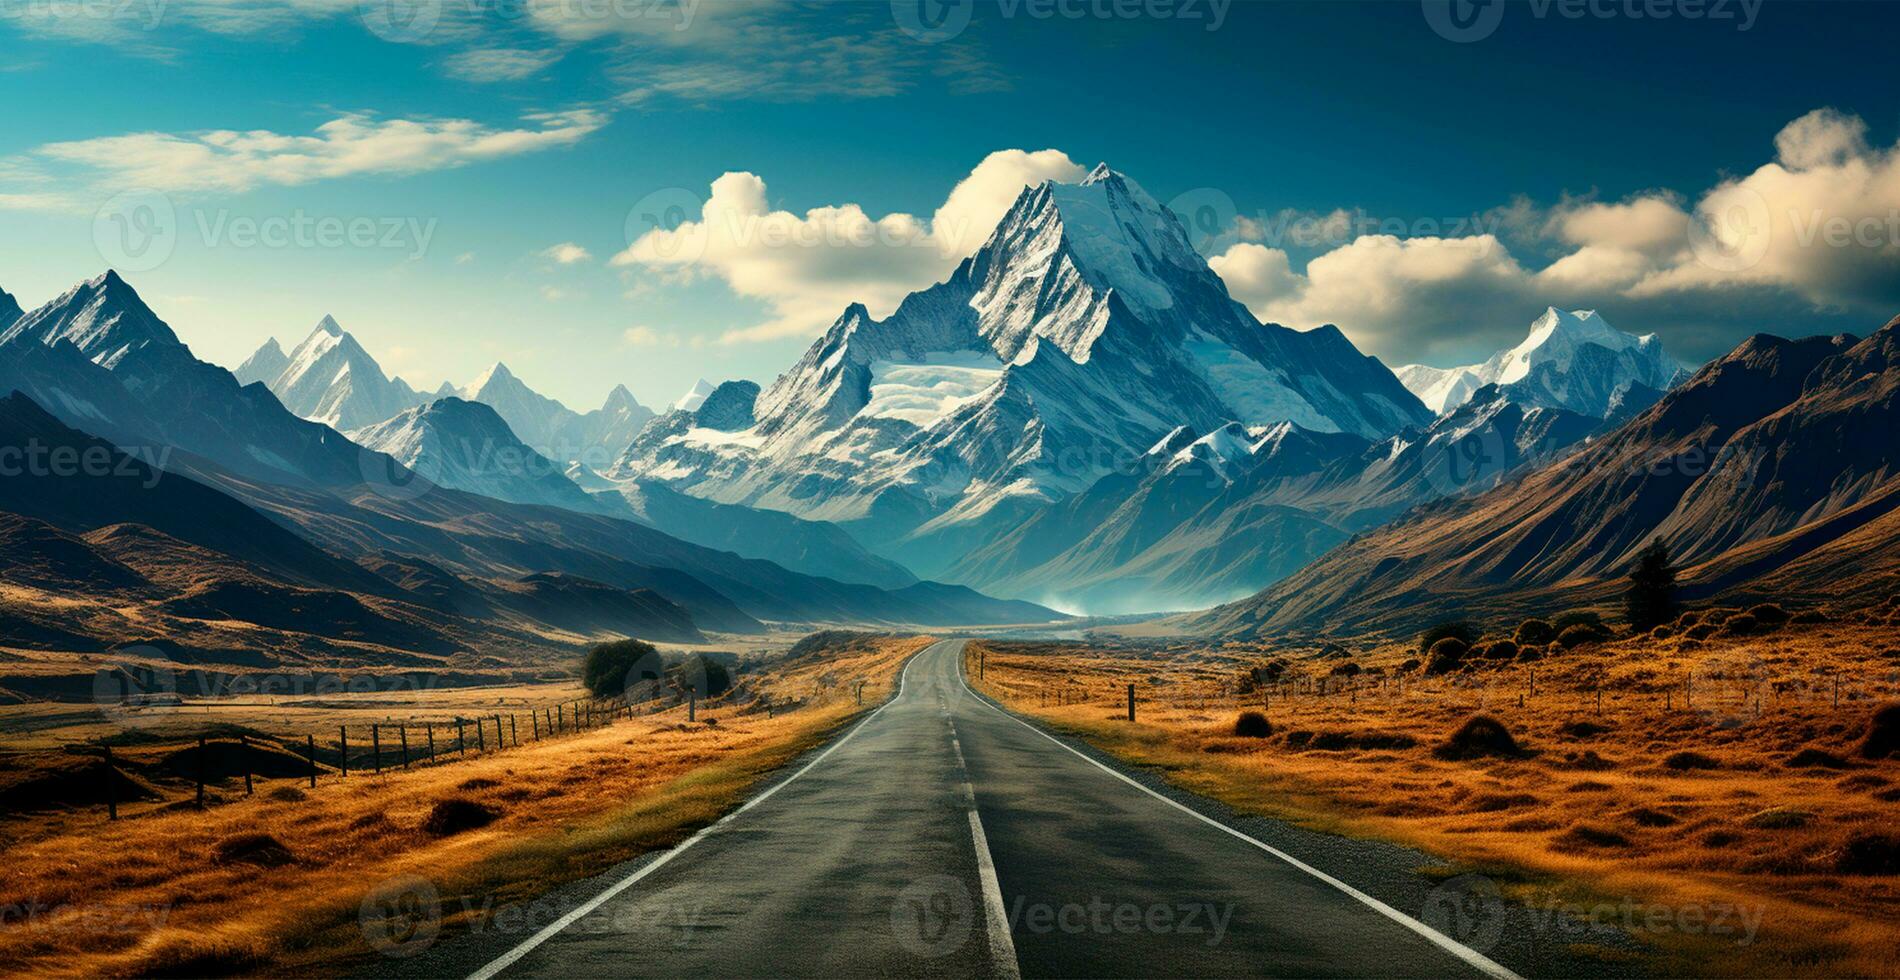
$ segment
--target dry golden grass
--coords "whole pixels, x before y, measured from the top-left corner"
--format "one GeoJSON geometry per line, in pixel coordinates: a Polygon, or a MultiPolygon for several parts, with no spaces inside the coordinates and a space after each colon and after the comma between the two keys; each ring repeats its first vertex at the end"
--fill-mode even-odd
{"type": "Polygon", "coordinates": [[[1364,672],[1353,679],[1331,674],[1347,660],[1303,650],[1177,647],[1168,651],[990,644],[984,690],[1017,709],[1236,808],[1335,832],[1394,840],[1491,875],[1525,901],[1551,906],[1630,899],[1646,910],[1729,909],[1761,917],[1760,937],[1751,944],[1675,930],[1639,933],[1656,948],[1658,969],[1701,974],[1876,976],[1900,974],[1900,877],[1842,872],[1856,860],[1845,845],[1859,835],[1900,835],[1900,758],[1868,761],[1856,752],[1876,705],[1895,700],[1900,654],[1890,625],[1865,621],[1851,625],[1803,623],[1751,638],[1718,634],[1701,642],[1649,637],[1582,647],[1533,663],[1509,661],[1439,678],[1397,669],[1417,651],[1393,645],[1345,653],[1364,672]],[[1435,750],[1474,713],[1498,718],[1527,752],[1519,757],[1447,757],[1435,750]],[[1248,709],[1264,712],[1274,731],[1266,738],[1236,736],[1236,717],[1248,709]],[[1288,664],[1278,683],[1241,678],[1276,658],[1288,664]],[[1675,768],[1666,761],[1681,751],[1700,754],[1716,768],[1675,768]],[[1122,720],[1128,683],[1137,686],[1138,723],[1122,720]]]}
{"type": "Polygon", "coordinates": [[[57,976],[336,972],[374,957],[358,922],[359,906],[377,884],[405,875],[422,876],[438,890],[449,931],[477,915],[682,839],[743,801],[760,780],[893,692],[898,668],[928,638],[888,638],[746,674],[745,688],[787,707],[770,712],[744,697],[701,704],[699,723],[688,725],[682,707],[582,733],[428,768],[325,780],[313,791],[298,779],[260,781],[257,796],[204,810],[182,806],[108,824],[96,812],[39,818],[41,832],[6,845],[0,879],[0,971],[57,976]],[[424,829],[433,808],[446,799],[466,799],[492,811],[494,822],[445,837],[424,829]],[[865,680],[864,707],[859,707],[848,685],[865,680]],[[253,837],[261,834],[282,845],[287,857],[253,837]]]}

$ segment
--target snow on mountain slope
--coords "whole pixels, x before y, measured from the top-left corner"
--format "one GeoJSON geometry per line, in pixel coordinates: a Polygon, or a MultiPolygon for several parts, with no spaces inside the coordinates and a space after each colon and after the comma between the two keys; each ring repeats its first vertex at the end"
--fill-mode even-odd
{"type": "Polygon", "coordinates": [[[657,425],[643,434],[609,476],[663,480],[686,493],[842,523],[873,547],[929,576],[989,521],[1078,492],[1142,453],[1178,425],[1208,433],[1232,421],[1249,427],[1295,420],[1309,427],[1377,438],[1430,420],[1430,413],[1377,361],[1362,355],[1336,330],[1295,331],[1254,321],[1190,245],[1181,223],[1127,177],[1100,166],[1079,184],[1046,183],[1025,188],[985,244],[944,282],[913,294],[881,321],[854,304],[756,401],[757,426],[710,441],[657,425]]]}
{"type": "Polygon", "coordinates": [[[280,376],[291,361],[273,336],[232,372],[241,384],[264,383],[267,387],[280,376]]]}
{"type": "MultiPolygon", "coordinates": [[[[400,379],[387,378],[374,358],[327,314],[300,345],[290,352],[282,369],[265,383],[285,406],[298,415],[345,431],[384,421],[421,403],[424,399],[400,379]]],[[[252,361],[270,360],[269,349],[276,346],[274,339],[252,356],[252,361]]]]}
{"type": "Polygon", "coordinates": [[[695,383],[691,389],[674,403],[673,408],[682,411],[696,411],[715,388],[710,382],[702,378],[695,383]]]}
{"type": "Polygon", "coordinates": [[[519,503],[558,506],[587,513],[599,513],[602,508],[564,474],[563,468],[522,443],[492,407],[458,398],[444,398],[406,411],[383,422],[346,433],[358,445],[386,453],[436,485],[519,503]]]}
{"type": "Polygon", "coordinates": [[[1617,391],[1636,384],[1665,391],[1689,377],[1687,371],[1665,354],[1656,335],[1638,337],[1616,330],[1594,311],[1564,312],[1551,307],[1534,322],[1526,339],[1515,347],[1500,352],[1481,364],[1447,370],[1417,364],[1400,368],[1395,372],[1403,383],[1429,407],[1441,413],[1457,408],[1486,383],[1504,385],[1510,398],[1520,403],[1556,407],[1600,418],[1609,417],[1617,391]]]}
{"type": "Polygon", "coordinates": [[[70,342],[91,360],[107,368],[115,367],[129,352],[154,344],[165,346],[180,345],[176,335],[143,302],[115,271],[109,270],[99,276],[83,282],[43,307],[18,317],[0,333],[0,346],[29,341],[50,345],[62,340],[70,342]]]}

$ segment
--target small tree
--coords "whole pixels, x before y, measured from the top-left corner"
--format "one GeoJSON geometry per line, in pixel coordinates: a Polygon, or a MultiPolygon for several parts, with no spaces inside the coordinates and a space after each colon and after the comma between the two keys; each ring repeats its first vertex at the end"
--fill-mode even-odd
{"type": "Polygon", "coordinates": [[[1674,619],[1676,614],[1675,585],[1676,570],[1670,563],[1669,552],[1659,537],[1639,552],[1628,578],[1629,584],[1625,594],[1626,616],[1635,632],[1645,632],[1674,619]]]}
{"type": "Polygon", "coordinates": [[[661,675],[661,660],[657,650],[651,643],[631,638],[597,645],[590,652],[585,660],[582,679],[585,687],[597,697],[618,696],[626,692],[630,683],[642,680],[658,680],[661,675]]]}

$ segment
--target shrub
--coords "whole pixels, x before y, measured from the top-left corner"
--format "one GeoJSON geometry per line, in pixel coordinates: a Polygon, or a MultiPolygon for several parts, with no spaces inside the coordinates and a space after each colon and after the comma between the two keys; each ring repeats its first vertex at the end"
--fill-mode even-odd
{"type": "Polygon", "coordinates": [[[1239,712],[1233,724],[1233,734],[1240,737],[1253,738],[1266,738],[1272,735],[1273,729],[1270,721],[1262,712],[1251,710],[1239,712]]]}
{"type": "Polygon", "coordinates": [[[437,802],[421,826],[423,831],[433,836],[443,837],[486,826],[500,817],[500,810],[462,797],[452,797],[437,802]]]}
{"type": "Polygon", "coordinates": [[[1607,633],[1608,629],[1599,614],[1593,611],[1582,610],[1564,612],[1553,619],[1552,625],[1560,637],[1564,630],[1574,626],[1583,625],[1593,626],[1607,633]]]}
{"type": "Polygon", "coordinates": [[[1408,658],[1398,666],[1399,672],[1407,672],[1417,670],[1421,665],[1421,661],[1416,658],[1408,658]]]}
{"type": "Polygon", "coordinates": [[[1353,677],[1362,673],[1362,668],[1356,662],[1348,661],[1332,668],[1329,673],[1333,676],[1353,677]]]}
{"type": "Polygon", "coordinates": [[[1484,648],[1483,658],[1490,660],[1514,660],[1520,652],[1520,648],[1514,640],[1508,639],[1501,639],[1491,643],[1484,648]]]}
{"type": "Polygon", "coordinates": [[[1529,619],[1519,625],[1514,635],[1515,641],[1521,645],[1545,645],[1557,638],[1557,630],[1548,622],[1541,619],[1529,619]]]}
{"type": "Polygon", "coordinates": [[[1764,631],[1761,624],[1751,613],[1743,612],[1730,617],[1723,627],[1723,632],[1729,635],[1740,636],[1748,636],[1764,631]]]}
{"type": "Polygon", "coordinates": [[[216,864],[249,864],[261,867],[280,867],[291,863],[294,859],[287,847],[269,834],[257,832],[239,834],[219,840],[214,847],[213,858],[216,864]]]}
{"type": "Polygon", "coordinates": [[[1806,747],[1793,754],[1783,763],[1789,768],[1810,768],[1845,769],[1848,763],[1839,756],[1825,750],[1813,747],[1806,747]]]}
{"type": "Polygon", "coordinates": [[[1506,727],[1496,719],[1483,715],[1474,715],[1467,720],[1434,750],[1434,754],[1443,759],[1456,760],[1488,756],[1505,757],[1520,757],[1524,752],[1506,727]]]}
{"type": "Polygon", "coordinates": [[[1836,870],[1841,873],[1856,875],[1900,875],[1900,838],[1890,834],[1869,832],[1859,834],[1846,841],[1836,860],[1836,870]]]}
{"type": "Polygon", "coordinates": [[[1665,767],[1676,770],[1711,770],[1719,768],[1720,763],[1715,759],[1704,754],[1684,749],[1668,756],[1662,761],[1665,767]]]}
{"type": "Polygon", "coordinates": [[[1671,638],[1675,633],[1674,627],[1666,625],[1656,627],[1651,631],[1650,636],[1656,640],[1665,640],[1671,638]]]}
{"type": "Polygon", "coordinates": [[[1747,610],[1746,614],[1752,616],[1758,623],[1771,628],[1780,626],[1790,621],[1791,617],[1783,608],[1776,604],[1768,603],[1754,606],[1747,610]]]}
{"type": "Polygon", "coordinates": [[[1560,632],[1557,643],[1566,650],[1587,644],[1601,642],[1610,638],[1610,634],[1603,627],[1580,623],[1566,627],[1560,632]]]}
{"type": "Polygon", "coordinates": [[[659,680],[662,672],[661,661],[658,651],[651,643],[629,638],[597,645],[589,653],[584,663],[582,683],[595,697],[618,697],[627,691],[630,685],[643,680],[659,680]]]}
{"type": "Polygon", "coordinates": [[[1613,830],[1579,823],[1555,839],[1555,843],[1567,849],[1586,848],[1613,848],[1629,846],[1630,842],[1626,836],[1613,830]]]}
{"type": "Polygon", "coordinates": [[[1794,613],[1789,620],[1794,625],[1817,625],[1824,624],[1830,621],[1829,616],[1821,610],[1813,609],[1807,609],[1794,613]]]}
{"type": "Polygon", "coordinates": [[[1719,628],[1717,624],[1706,622],[1699,622],[1684,631],[1683,636],[1689,640],[1698,641],[1706,640],[1715,635],[1719,628]]]}
{"type": "Polygon", "coordinates": [[[1870,719],[1867,732],[1860,746],[1860,754],[1865,758],[1880,759],[1900,753],[1900,703],[1889,703],[1875,710],[1870,719]]]}
{"type": "Polygon", "coordinates": [[[1544,655],[1544,649],[1539,646],[1524,646],[1520,648],[1517,660],[1520,662],[1533,662],[1543,659],[1544,655]]]}
{"type": "Polygon", "coordinates": [[[1458,668],[1469,649],[1467,643],[1455,637],[1445,637],[1436,641],[1429,649],[1426,670],[1427,674],[1442,674],[1452,672],[1458,668]]]}
{"type": "Polygon", "coordinates": [[[1417,649],[1422,654],[1429,653],[1439,641],[1446,639],[1457,639],[1467,648],[1478,639],[1478,632],[1470,623],[1462,621],[1448,621],[1433,626],[1420,635],[1417,649]]]}

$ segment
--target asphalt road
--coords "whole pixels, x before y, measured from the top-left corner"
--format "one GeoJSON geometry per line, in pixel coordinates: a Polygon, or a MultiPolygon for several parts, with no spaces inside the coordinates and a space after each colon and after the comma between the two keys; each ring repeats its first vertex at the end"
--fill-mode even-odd
{"type": "Polygon", "coordinates": [[[945,641],[922,652],[907,666],[899,695],[769,792],[675,850],[591,883],[573,907],[532,933],[470,946],[445,963],[473,976],[852,977],[1367,976],[1512,976],[1508,970],[1449,937],[1285,852],[1156,792],[1006,714],[969,690],[960,674],[961,641],[945,641]]]}

